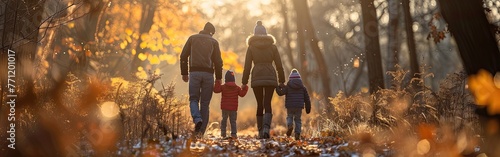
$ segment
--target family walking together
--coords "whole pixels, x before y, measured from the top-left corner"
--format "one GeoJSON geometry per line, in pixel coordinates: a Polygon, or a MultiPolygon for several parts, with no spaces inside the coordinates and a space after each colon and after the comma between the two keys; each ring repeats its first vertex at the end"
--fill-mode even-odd
{"type": "Polygon", "coordinates": [[[194,134],[199,135],[203,135],[207,127],[209,116],[210,101],[214,92],[222,94],[221,99],[222,118],[221,125],[221,136],[225,138],[226,134],[227,119],[229,119],[231,126],[231,138],[237,138],[237,124],[236,124],[238,104],[238,97],[243,97],[247,94],[249,81],[256,99],[257,103],[256,121],[258,130],[258,138],[266,139],[270,138],[271,124],[273,116],[271,100],[275,90],[279,96],[285,95],[285,106],[287,110],[287,136],[290,136],[295,129],[295,139],[299,141],[301,130],[301,117],[302,109],[306,108],[306,113],[309,114],[311,109],[311,102],[307,91],[302,82],[299,72],[294,68],[289,75],[289,80],[285,86],[285,75],[278,49],[276,46],[274,37],[268,34],[261,21],[257,21],[253,34],[247,38],[247,49],[241,83],[241,87],[236,84],[234,72],[229,70],[225,73],[224,84],[222,84],[222,70],[223,62],[218,41],[212,37],[215,33],[215,27],[209,22],[205,24],[204,29],[197,34],[190,36],[185,44],[180,57],[180,61],[181,73],[183,81],[189,83],[189,91],[190,111],[195,125],[194,134]]]}

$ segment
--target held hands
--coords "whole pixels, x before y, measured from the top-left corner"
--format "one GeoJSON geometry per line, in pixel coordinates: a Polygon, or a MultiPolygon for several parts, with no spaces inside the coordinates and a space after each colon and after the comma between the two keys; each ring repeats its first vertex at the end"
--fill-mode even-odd
{"type": "Polygon", "coordinates": [[[280,82],[279,87],[284,88],[285,86],[285,84],[283,83],[281,83],[280,82]]]}
{"type": "Polygon", "coordinates": [[[217,84],[221,85],[222,83],[221,79],[217,79],[217,81],[216,79],[214,83],[217,84]]]}
{"type": "Polygon", "coordinates": [[[182,79],[184,82],[188,82],[189,78],[189,76],[187,75],[182,75],[182,79]]]}
{"type": "Polygon", "coordinates": [[[247,88],[249,87],[245,84],[244,84],[240,87],[243,89],[247,88]]]}

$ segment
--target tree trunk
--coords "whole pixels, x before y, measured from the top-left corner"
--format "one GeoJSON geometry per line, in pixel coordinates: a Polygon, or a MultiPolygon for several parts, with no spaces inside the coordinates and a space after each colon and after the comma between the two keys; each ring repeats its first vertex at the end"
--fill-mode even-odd
{"type": "MultiPolygon", "coordinates": [[[[449,29],[456,41],[463,64],[464,67],[468,75],[474,75],[481,69],[487,70],[493,75],[500,71],[500,51],[490,24],[487,19],[485,13],[482,0],[438,0],[443,18],[447,21],[449,29]]],[[[481,148],[489,156],[500,156],[500,133],[497,131],[493,133],[484,133],[485,141],[481,148]]],[[[500,115],[488,115],[485,108],[478,108],[477,112],[479,115],[480,123],[484,131],[491,130],[491,126],[497,127],[499,125],[500,115]],[[489,123],[494,125],[485,125],[489,123]]]]}
{"type": "Polygon", "coordinates": [[[405,24],[406,33],[408,50],[409,50],[410,68],[410,76],[413,78],[419,78],[420,73],[417,56],[416,52],[416,48],[414,36],[413,27],[413,19],[410,11],[410,7],[409,0],[402,0],[404,14],[405,24]]]}
{"type": "Polygon", "coordinates": [[[484,69],[494,74],[500,70],[500,54],[497,43],[484,12],[482,0],[439,0],[442,16],[448,22],[448,27],[456,42],[466,71],[469,75],[478,73],[479,69],[484,69]]]}
{"type": "MultiPolygon", "coordinates": [[[[6,70],[8,49],[15,51],[16,76],[15,80],[17,89],[23,91],[23,97],[28,97],[32,99],[19,99],[16,106],[21,107],[25,105],[31,105],[35,103],[34,84],[33,77],[34,71],[32,67],[35,57],[38,40],[39,29],[42,19],[43,7],[44,1],[32,0],[23,1],[13,0],[9,0],[4,3],[3,24],[3,28],[1,36],[1,41],[0,50],[2,54],[0,66],[1,65],[6,68],[1,68],[3,74],[7,74],[6,70]]],[[[6,77],[0,79],[6,85],[6,77]]]]}
{"type": "MultiPolygon", "coordinates": [[[[399,53],[400,47],[399,30],[400,8],[400,4],[398,0],[388,0],[389,5],[388,6],[389,23],[388,26],[388,48],[386,62],[386,71],[395,71],[397,70],[395,66],[397,64],[399,64],[399,53]]],[[[392,84],[392,83],[394,79],[395,78],[389,75],[386,75],[385,84],[389,85],[393,87],[396,85],[392,84]]]]}
{"type": "Polygon", "coordinates": [[[297,44],[299,49],[298,56],[300,63],[300,69],[299,69],[302,76],[301,77],[303,80],[304,84],[307,88],[311,89],[310,82],[309,84],[309,79],[308,64],[306,60],[307,55],[306,54],[306,47],[305,36],[302,30],[306,29],[305,28],[304,23],[304,18],[300,17],[303,16],[303,11],[299,9],[298,8],[297,0],[292,0],[296,13],[296,17],[297,37],[297,44]]]}
{"type": "Polygon", "coordinates": [[[361,0],[362,20],[363,26],[363,30],[365,37],[364,36],[365,51],[368,67],[369,88],[369,92],[373,94],[377,92],[380,88],[384,88],[384,80],[382,67],[381,60],[381,56],[379,40],[378,21],[377,22],[376,10],[373,3],[373,0],[361,0]]]}
{"type": "MultiPolygon", "coordinates": [[[[105,13],[106,5],[107,3],[102,0],[97,1],[89,1],[85,4],[89,6],[88,13],[83,17],[75,21],[75,27],[74,27],[76,34],[75,39],[77,40],[76,44],[83,43],[82,47],[87,47],[88,51],[89,49],[94,55],[97,50],[97,44],[96,35],[99,27],[100,17],[105,13]]],[[[86,55],[85,50],[82,49],[78,56],[79,60],[80,61],[70,65],[76,67],[69,67],[75,71],[72,72],[80,78],[89,78],[86,76],[91,69],[90,64],[91,57],[86,55]]]]}
{"type": "Polygon", "coordinates": [[[293,55],[291,46],[290,45],[291,41],[290,37],[288,33],[290,32],[287,9],[286,2],[286,0],[282,0],[281,3],[281,13],[283,17],[284,21],[283,26],[284,30],[283,31],[283,35],[286,41],[285,42],[285,52],[289,61],[288,61],[290,65],[291,68],[297,68],[295,62],[293,55]]]}
{"type": "MultiPolygon", "coordinates": [[[[315,30],[313,25],[312,22],[308,6],[307,1],[301,0],[294,0],[294,5],[296,9],[297,13],[297,17],[301,23],[304,27],[304,32],[302,32],[302,29],[299,29],[299,33],[304,33],[307,38],[305,38],[309,43],[316,61],[317,66],[319,74],[320,75],[323,87],[323,96],[327,99],[330,95],[331,97],[330,88],[330,82],[329,73],[327,69],[328,68],[325,60],[324,56],[321,51],[318,44],[318,40],[315,34],[315,30]]],[[[307,41],[302,41],[305,42],[307,41]]]]}
{"type": "MultiPolygon", "coordinates": [[[[145,1],[142,3],[142,7],[141,24],[139,30],[139,34],[149,33],[150,29],[153,24],[153,20],[155,12],[157,7],[156,5],[156,1],[145,1]]],[[[132,73],[137,70],[138,67],[142,65],[142,61],[139,60],[138,55],[143,52],[143,49],[141,49],[140,44],[143,42],[141,38],[139,38],[135,49],[137,52],[134,56],[132,62],[132,73]]]]}
{"type": "MultiPolygon", "coordinates": [[[[23,1],[15,0],[6,0],[2,2],[0,17],[1,21],[0,28],[0,70],[2,94],[8,88],[4,85],[11,83],[15,85],[16,93],[7,93],[12,95],[17,94],[15,106],[16,111],[22,111],[25,109],[35,113],[38,106],[36,106],[37,100],[34,89],[34,81],[33,76],[35,71],[33,65],[36,53],[40,25],[42,20],[43,6],[46,0],[27,0],[23,1]],[[7,82],[8,51],[11,50],[15,52],[15,78],[10,78],[15,80],[15,82],[7,82]],[[23,91],[18,93],[17,91],[23,91]]],[[[17,141],[15,145],[17,149],[6,148],[5,156],[23,156],[23,152],[18,148],[24,148],[34,150],[31,152],[37,152],[39,156],[51,154],[62,153],[53,147],[44,147],[46,150],[35,149],[41,144],[40,139],[31,138],[29,142],[25,141],[17,141]]],[[[18,136],[29,136],[25,130],[21,130],[18,122],[12,121],[15,125],[18,136]]],[[[2,118],[0,124],[9,124],[6,118],[2,118]]],[[[4,141],[2,145],[7,146],[10,142],[4,141]]],[[[47,143],[45,145],[51,145],[47,143]]]]}

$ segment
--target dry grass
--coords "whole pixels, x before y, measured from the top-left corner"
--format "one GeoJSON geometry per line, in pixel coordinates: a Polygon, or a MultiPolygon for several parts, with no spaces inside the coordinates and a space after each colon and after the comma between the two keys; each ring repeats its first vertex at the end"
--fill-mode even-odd
{"type": "Polygon", "coordinates": [[[383,89],[372,95],[365,93],[360,93],[347,97],[341,92],[330,100],[335,110],[333,118],[322,116],[323,132],[333,132],[334,135],[343,137],[352,141],[360,141],[359,148],[360,153],[371,150],[376,151],[383,148],[394,149],[396,156],[442,155],[449,156],[455,156],[474,153],[474,149],[479,143],[478,136],[481,132],[478,117],[474,113],[473,97],[466,89],[466,76],[463,72],[451,74],[441,83],[439,92],[431,91],[425,84],[425,78],[433,75],[422,73],[423,79],[412,79],[413,86],[405,81],[409,79],[406,72],[400,68],[396,71],[387,73],[394,76],[392,89],[383,89]]]}

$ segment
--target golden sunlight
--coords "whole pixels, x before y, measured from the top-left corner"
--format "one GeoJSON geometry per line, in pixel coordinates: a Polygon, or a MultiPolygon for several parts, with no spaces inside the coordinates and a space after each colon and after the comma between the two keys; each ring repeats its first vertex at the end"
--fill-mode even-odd
{"type": "MultiPolygon", "coordinates": [[[[200,0],[193,0],[193,4],[198,4],[203,7],[201,7],[203,12],[208,15],[210,16],[214,15],[215,10],[214,10],[213,6],[221,6],[227,3],[230,3],[234,1],[232,0],[216,0],[212,1],[200,0]]],[[[249,15],[252,16],[261,16],[263,13],[262,6],[267,6],[271,4],[271,0],[256,0],[252,1],[248,1],[247,0],[246,5],[240,7],[244,7],[249,10],[252,10],[249,15]]]]}
{"type": "Polygon", "coordinates": [[[108,118],[112,118],[116,116],[120,112],[118,107],[115,102],[107,101],[109,102],[104,102],[100,107],[101,114],[105,117],[108,118]]]}

